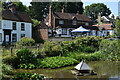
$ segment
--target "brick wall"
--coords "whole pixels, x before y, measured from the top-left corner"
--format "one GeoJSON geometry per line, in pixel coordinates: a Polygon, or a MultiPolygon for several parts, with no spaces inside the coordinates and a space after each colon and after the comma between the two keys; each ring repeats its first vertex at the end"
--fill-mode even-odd
{"type": "Polygon", "coordinates": [[[33,34],[33,39],[37,40],[35,41],[40,41],[41,39],[46,40],[48,40],[48,29],[33,29],[33,33],[32,36],[33,34]]]}
{"type": "Polygon", "coordinates": [[[41,39],[46,40],[48,40],[48,29],[40,29],[39,31],[41,35],[40,34],[41,39]]]}

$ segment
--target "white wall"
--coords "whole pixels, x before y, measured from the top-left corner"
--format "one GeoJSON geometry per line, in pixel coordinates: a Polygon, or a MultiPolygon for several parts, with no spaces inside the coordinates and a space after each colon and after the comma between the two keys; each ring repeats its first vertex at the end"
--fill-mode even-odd
{"type": "MultiPolygon", "coordinates": [[[[11,42],[12,40],[12,35],[13,33],[17,34],[17,41],[21,38],[21,34],[25,34],[25,38],[26,37],[32,38],[32,24],[31,23],[23,22],[19,22],[7,20],[2,20],[1,24],[2,22],[2,28],[1,30],[0,28],[0,33],[2,33],[2,40],[4,40],[4,31],[2,29],[8,29],[12,30],[11,32],[11,42]],[[16,30],[13,30],[12,29],[12,22],[16,22],[16,30]],[[25,25],[25,31],[21,31],[21,23],[24,23],[25,25]]],[[[1,41],[0,43],[1,45],[1,41]]]]}

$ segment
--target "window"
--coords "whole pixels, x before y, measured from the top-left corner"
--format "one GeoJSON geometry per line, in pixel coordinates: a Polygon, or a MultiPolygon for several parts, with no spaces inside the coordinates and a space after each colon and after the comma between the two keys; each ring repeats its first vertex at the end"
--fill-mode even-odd
{"type": "Polygon", "coordinates": [[[77,25],[77,21],[75,20],[73,20],[72,23],[73,25],[77,25]]]}
{"type": "Polygon", "coordinates": [[[0,30],[2,28],[2,24],[0,20],[0,30]]]}
{"type": "Polygon", "coordinates": [[[13,30],[16,30],[16,22],[13,22],[12,26],[13,24],[13,30]]]}
{"type": "Polygon", "coordinates": [[[25,27],[24,23],[21,23],[21,31],[25,31],[25,27]]]}
{"type": "Polygon", "coordinates": [[[2,33],[0,33],[0,42],[2,42],[2,33]]]}
{"type": "Polygon", "coordinates": [[[21,38],[26,36],[25,35],[25,34],[21,34],[21,38]]]}
{"type": "Polygon", "coordinates": [[[90,25],[88,24],[90,23],[85,23],[86,26],[90,25]]]}
{"type": "Polygon", "coordinates": [[[16,42],[17,40],[17,34],[12,34],[12,42],[16,42]]]}
{"type": "Polygon", "coordinates": [[[67,29],[62,29],[62,34],[67,34],[67,29]]]}
{"type": "Polygon", "coordinates": [[[64,24],[64,21],[63,20],[59,20],[59,24],[64,24]]]}

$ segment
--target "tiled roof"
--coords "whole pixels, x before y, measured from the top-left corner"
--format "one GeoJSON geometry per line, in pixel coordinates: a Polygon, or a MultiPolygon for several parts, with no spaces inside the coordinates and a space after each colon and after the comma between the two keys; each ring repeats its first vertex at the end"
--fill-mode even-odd
{"type": "Polygon", "coordinates": [[[49,27],[43,22],[42,22],[36,27],[39,29],[47,29],[49,27]]]}
{"type": "Polygon", "coordinates": [[[102,29],[109,30],[113,30],[112,24],[103,24],[99,25],[92,25],[97,27],[101,30],[102,29]]]}
{"type": "Polygon", "coordinates": [[[82,14],[67,13],[57,12],[55,12],[54,15],[56,19],[63,19],[72,20],[74,16],[75,17],[76,17],[77,20],[84,21],[93,21],[86,16],[82,14]]]}
{"type": "Polygon", "coordinates": [[[9,10],[3,10],[2,13],[0,12],[2,15],[2,19],[15,21],[26,22],[32,23],[32,21],[28,14],[25,12],[21,12],[15,11],[17,12],[13,13],[9,10]]]}

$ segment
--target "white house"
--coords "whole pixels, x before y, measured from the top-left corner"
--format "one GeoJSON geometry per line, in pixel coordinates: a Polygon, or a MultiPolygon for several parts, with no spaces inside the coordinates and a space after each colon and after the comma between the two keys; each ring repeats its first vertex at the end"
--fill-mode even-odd
{"type": "Polygon", "coordinates": [[[114,27],[113,29],[112,24],[103,24],[99,25],[93,25],[94,27],[98,27],[100,29],[97,31],[92,32],[92,35],[99,36],[104,37],[102,36],[114,35],[114,27]]]}
{"type": "Polygon", "coordinates": [[[19,39],[23,37],[27,37],[31,38],[32,36],[32,22],[30,18],[27,13],[23,12],[19,12],[15,10],[15,4],[11,3],[10,5],[9,3],[9,8],[8,10],[4,10],[0,12],[2,15],[2,19],[0,19],[0,43],[1,45],[4,41],[4,43],[8,42],[12,43],[10,42],[15,42],[19,40],[19,39]]]}

